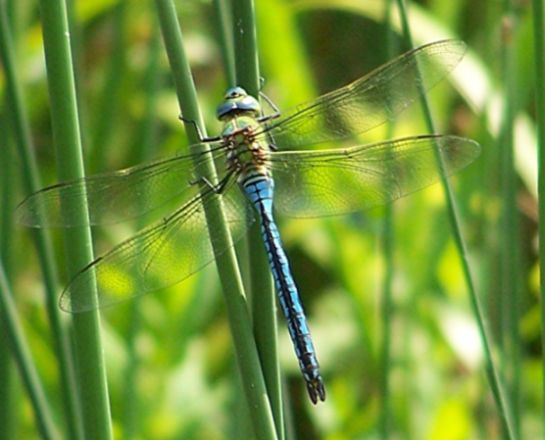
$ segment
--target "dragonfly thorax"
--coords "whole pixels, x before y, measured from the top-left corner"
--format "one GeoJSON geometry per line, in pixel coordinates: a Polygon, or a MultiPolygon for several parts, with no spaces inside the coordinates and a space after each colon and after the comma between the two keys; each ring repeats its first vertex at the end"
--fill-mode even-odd
{"type": "Polygon", "coordinates": [[[224,97],[224,101],[218,106],[216,113],[218,120],[225,120],[236,116],[245,114],[250,116],[257,117],[261,112],[261,107],[258,101],[254,97],[250,95],[241,87],[236,86],[228,89],[224,97]]]}
{"type": "Polygon", "coordinates": [[[244,179],[248,173],[268,175],[267,164],[270,150],[265,135],[263,134],[261,125],[254,117],[248,116],[235,116],[227,120],[222,135],[223,143],[227,153],[228,168],[236,174],[240,179],[244,179]]]}

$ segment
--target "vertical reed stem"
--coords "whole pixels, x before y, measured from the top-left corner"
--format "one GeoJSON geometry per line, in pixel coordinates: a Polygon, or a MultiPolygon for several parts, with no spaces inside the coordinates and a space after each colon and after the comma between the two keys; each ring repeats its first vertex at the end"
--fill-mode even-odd
{"type": "MultiPolygon", "coordinates": [[[[278,439],[284,439],[284,426],[282,406],[282,393],[280,369],[278,359],[276,310],[275,295],[266,254],[264,248],[259,226],[256,222],[251,229],[248,236],[252,302],[252,312],[255,336],[270,403],[275,422],[278,439]]],[[[260,90],[260,82],[255,5],[253,0],[234,0],[234,14],[235,56],[237,84],[245,88],[246,92],[258,98],[260,90]]]]}
{"type": "Polygon", "coordinates": [[[31,401],[35,413],[39,433],[44,440],[58,440],[60,437],[53,423],[46,397],[41,384],[22,331],[22,326],[18,318],[15,306],[13,302],[13,295],[10,290],[1,259],[0,260],[0,320],[8,337],[13,355],[21,375],[22,379],[31,401]]]}
{"type": "MultiPolygon", "coordinates": [[[[479,300],[469,265],[468,256],[461,230],[451,185],[447,177],[441,172],[441,183],[446,200],[449,220],[456,248],[459,256],[465,283],[469,293],[472,309],[476,318],[482,345],[485,353],[486,372],[496,405],[498,409],[507,437],[511,439],[515,439],[507,401],[503,392],[500,377],[493,361],[491,348],[484,321],[484,315],[479,300]]],[[[404,0],[396,0],[398,4],[404,37],[409,46],[413,47],[411,32],[404,0]]],[[[421,104],[429,132],[435,133],[431,111],[424,93],[421,93],[421,104]]],[[[439,156],[438,167],[442,166],[439,156]]]]}
{"type": "MultiPolygon", "coordinates": [[[[266,440],[276,439],[274,423],[267,396],[259,359],[252,332],[248,308],[228,228],[221,207],[220,197],[204,206],[209,229],[214,230],[215,239],[213,245],[228,251],[216,254],[216,262],[224,294],[231,331],[235,346],[235,351],[256,438],[266,440]]],[[[175,6],[171,0],[155,0],[164,41],[175,83],[180,107],[185,118],[192,121],[200,127],[201,132],[205,136],[204,126],[197,102],[197,97],[188,61],[183,45],[182,33],[177,19],[175,6]]],[[[212,160],[208,162],[200,165],[198,171],[211,182],[217,181],[212,160]]],[[[190,141],[198,143],[199,139],[193,123],[185,123],[190,141]]],[[[207,151],[203,145],[195,145],[193,151],[207,151]]]]}
{"type": "Polygon", "coordinates": [[[536,100],[536,121],[538,145],[538,193],[539,215],[539,250],[541,317],[542,369],[543,391],[542,409],[543,413],[542,419],[545,432],[545,354],[545,311],[545,194],[545,30],[545,9],[543,0],[533,0],[533,19],[534,41],[535,78],[536,90],[535,94],[536,100]]]}
{"type": "MultiPolygon", "coordinates": [[[[61,0],[40,0],[40,7],[51,112],[51,117],[56,154],[58,176],[60,181],[72,180],[83,176],[82,150],[76,98],[69,28],[67,18],[66,4],[61,0]]],[[[101,342],[98,310],[74,315],[73,319],[76,353],[78,362],[79,396],[82,410],[84,431],[86,440],[107,440],[112,438],[112,431],[106,373],[101,342]]],[[[83,227],[62,230],[65,239],[66,257],[69,273],[74,274],[93,259],[90,229],[83,227]]],[[[87,212],[83,198],[73,209],[79,212],[82,224],[86,224],[87,212]]],[[[96,300],[96,291],[89,289],[85,294],[96,300]]]]}
{"type": "MultiPolygon", "coordinates": [[[[56,265],[54,259],[51,243],[45,231],[40,229],[33,232],[34,241],[37,249],[45,285],[45,303],[54,343],[55,352],[58,360],[60,385],[65,419],[65,434],[72,439],[78,439],[82,437],[81,426],[81,419],[79,411],[71,350],[66,332],[61,323],[56,297],[58,285],[56,265]]],[[[27,112],[25,108],[20,77],[17,73],[10,28],[5,0],[0,0],[0,58],[3,63],[6,81],[7,99],[9,106],[9,115],[17,151],[21,160],[23,181],[26,192],[33,193],[39,189],[39,174],[30,133],[27,112]]]]}
{"type": "MultiPolygon", "coordinates": [[[[380,391],[381,401],[379,425],[379,431],[381,439],[385,440],[389,438],[391,433],[392,411],[390,397],[390,387],[392,339],[393,322],[392,318],[393,310],[393,292],[392,285],[394,269],[394,226],[393,222],[394,208],[392,204],[387,204],[384,209],[383,250],[385,265],[385,270],[382,288],[381,318],[382,326],[382,337],[380,355],[380,391]]],[[[386,35],[385,42],[385,52],[388,58],[392,57],[394,53],[393,31],[391,27],[391,17],[393,0],[386,0],[384,26],[386,35]]],[[[393,133],[393,123],[388,123],[386,138],[390,138],[393,133]]]]}

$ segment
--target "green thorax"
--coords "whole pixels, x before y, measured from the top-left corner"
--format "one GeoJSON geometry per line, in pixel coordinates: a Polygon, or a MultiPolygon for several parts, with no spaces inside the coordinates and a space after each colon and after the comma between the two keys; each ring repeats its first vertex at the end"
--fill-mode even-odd
{"type": "Polygon", "coordinates": [[[227,156],[229,163],[229,168],[233,170],[239,175],[240,179],[244,179],[251,174],[257,174],[268,175],[266,164],[270,150],[262,125],[252,116],[240,115],[236,115],[231,118],[224,120],[225,124],[222,134],[226,147],[228,151],[227,156]]]}

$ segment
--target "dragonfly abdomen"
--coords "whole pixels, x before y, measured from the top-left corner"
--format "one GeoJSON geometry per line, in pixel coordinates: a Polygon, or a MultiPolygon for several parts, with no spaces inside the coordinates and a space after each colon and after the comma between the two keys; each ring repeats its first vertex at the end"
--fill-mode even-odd
{"type": "Polygon", "coordinates": [[[300,368],[306,382],[309,395],[314,404],[319,400],[325,400],[325,388],[320,374],[318,362],[304,312],[294,280],[291,274],[287,257],[283,249],[279,233],[272,214],[273,189],[274,185],[272,179],[265,175],[255,174],[246,178],[242,184],[245,193],[259,213],[261,222],[261,231],[268,259],[282,311],[288,323],[288,329],[298,360],[300,368]]]}

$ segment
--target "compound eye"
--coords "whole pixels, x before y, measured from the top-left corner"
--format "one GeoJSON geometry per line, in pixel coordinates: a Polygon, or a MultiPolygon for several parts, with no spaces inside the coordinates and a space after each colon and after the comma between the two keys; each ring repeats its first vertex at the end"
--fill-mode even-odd
{"type": "Polygon", "coordinates": [[[225,96],[224,98],[228,100],[230,100],[238,98],[241,96],[240,91],[236,88],[232,88],[227,91],[225,96]]]}
{"type": "Polygon", "coordinates": [[[247,96],[247,94],[243,88],[236,86],[238,87],[233,87],[227,90],[226,92],[225,99],[232,100],[242,98],[246,96],[247,96]]]}

